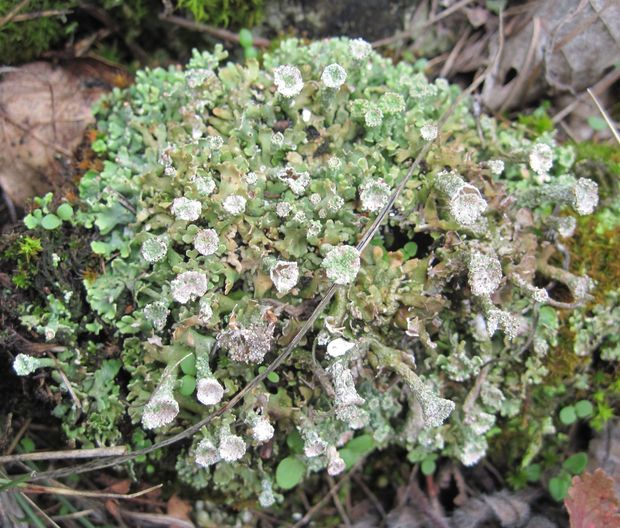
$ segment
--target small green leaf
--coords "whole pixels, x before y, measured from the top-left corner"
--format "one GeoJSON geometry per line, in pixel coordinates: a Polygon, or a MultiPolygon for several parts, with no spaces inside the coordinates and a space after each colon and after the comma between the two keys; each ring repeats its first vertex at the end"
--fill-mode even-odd
{"type": "Polygon", "coordinates": [[[566,470],[573,475],[577,475],[582,473],[585,469],[587,465],[588,459],[587,454],[583,452],[579,452],[571,456],[565,460],[562,466],[566,470]]]}
{"type": "Polygon", "coordinates": [[[51,213],[44,216],[41,221],[41,225],[44,229],[48,230],[52,230],[56,229],[60,226],[62,222],[59,217],[51,213]]]}
{"type": "Polygon", "coordinates": [[[196,358],[194,354],[190,354],[182,360],[180,364],[182,370],[185,375],[195,376],[197,372],[196,369],[196,358]]]}
{"type": "Polygon", "coordinates": [[[34,441],[29,437],[24,437],[20,442],[20,444],[19,444],[21,448],[24,453],[28,453],[33,452],[36,448],[34,441]]]}
{"type": "Polygon", "coordinates": [[[298,459],[294,457],[287,457],[280,461],[276,470],[276,482],[280,488],[287,490],[291,489],[301,482],[305,474],[306,468],[304,464],[298,459]]]}
{"type": "Polygon", "coordinates": [[[570,425],[574,423],[577,419],[577,415],[575,409],[575,407],[571,406],[566,406],[560,410],[559,417],[561,422],[566,425],[570,425]]]}
{"type": "Polygon", "coordinates": [[[528,481],[531,482],[537,482],[540,480],[541,472],[541,468],[540,464],[532,464],[525,468],[524,472],[528,481]]]}
{"type": "Polygon", "coordinates": [[[273,383],[277,383],[278,382],[280,378],[278,374],[276,372],[272,372],[267,375],[267,379],[271,382],[273,383]]]}
{"type": "Polygon", "coordinates": [[[593,406],[591,402],[587,400],[579,400],[574,406],[576,414],[579,418],[586,418],[592,416],[594,410],[593,406]]]}
{"type": "Polygon", "coordinates": [[[258,56],[258,52],[257,48],[253,47],[250,47],[244,48],[244,55],[246,59],[250,59],[255,58],[258,56]]]}
{"type": "Polygon", "coordinates": [[[246,48],[251,48],[253,44],[253,38],[252,34],[250,30],[246,28],[244,28],[240,30],[239,35],[239,42],[242,47],[248,49],[246,48]]]}
{"type": "Polygon", "coordinates": [[[182,395],[186,396],[190,396],[194,393],[196,386],[196,381],[195,377],[188,375],[184,375],[181,379],[180,386],[179,390],[182,395]]]}
{"type": "Polygon", "coordinates": [[[551,495],[555,500],[559,502],[563,500],[567,494],[569,487],[570,489],[571,481],[570,476],[566,474],[562,474],[558,476],[551,478],[549,482],[549,491],[551,495]]]}
{"type": "Polygon", "coordinates": [[[295,430],[288,434],[286,441],[287,445],[291,450],[294,454],[299,454],[303,453],[304,449],[304,443],[299,432],[295,430]]]}
{"type": "Polygon", "coordinates": [[[39,219],[32,215],[33,214],[29,214],[23,219],[25,226],[29,229],[34,229],[39,226],[39,219]]]}
{"type": "Polygon", "coordinates": [[[56,215],[60,218],[65,221],[67,221],[72,218],[73,214],[73,209],[70,204],[66,203],[64,203],[60,205],[56,211],[56,215]]]}
{"type": "Polygon", "coordinates": [[[607,126],[606,121],[602,118],[599,116],[594,115],[588,117],[587,120],[588,123],[591,128],[596,131],[600,131],[604,130],[607,126]]]}
{"type": "Polygon", "coordinates": [[[403,248],[403,252],[404,252],[406,257],[409,258],[415,257],[417,253],[418,247],[416,243],[414,242],[409,242],[405,244],[403,248]]]}
{"type": "Polygon", "coordinates": [[[421,470],[424,475],[431,475],[435,472],[436,468],[436,463],[434,459],[432,458],[427,458],[422,462],[421,466],[421,470]]]}
{"type": "Polygon", "coordinates": [[[106,143],[103,139],[98,139],[93,142],[91,146],[93,151],[99,154],[105,152],[107,148],[106,143]]]}
{"type": "Polygon", "coordinates": [[[99,241],[92,241],[90,244],[91,250],[96,254],[100,255],[104,255],[108,253],[109,248],[109,244],[99,241]]]}
{"type": "Polygon", "coordinates": [[[354,452],[358,453],[362,456],[368,453],[374,449],[375,445],[373,438],[368,434],[364,434],[354,438],[347,443],[345,447],[350,450],[354,452]]]}
{"type": "Polygon", "coordinates": [[[338,453],[345,463],[347,470],[354,466],[356,462],[360,459],[362,455],[345,447],[345,448],[339,450],[338,453]]]}
{"type": "Polygon", "coordinates": [[[551,329],[557,328],[558,324],[558,320],[556,311],[552,307],[546,306],[542,306],[539,312],[539,324],[551,329]]]}

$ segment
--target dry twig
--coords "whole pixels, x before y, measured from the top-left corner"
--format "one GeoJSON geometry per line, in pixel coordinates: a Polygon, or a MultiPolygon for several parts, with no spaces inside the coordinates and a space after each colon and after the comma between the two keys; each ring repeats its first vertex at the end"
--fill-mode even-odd
{"type": "MultiPolygon", "coordinates": [[[[239,35],[231,31],[202,23],[190,20],[163,12],[159,17],[161,20],[192,30],[206,33],[215,38],[239,44],[239,35]]],[[[264,48],[270,46],[270,41],[260,37],[253,37],[253,44],[257,47],[264,48]]]]}
{"type": "Polygon", "coordinates": [[[608,114],[604,109],[590,88],[588,88],[587,92],[593,100],[599,111],[602,115],[615,138],[620,145],[620,136],[617,130],[608,114]]]}
{"type": "Polygon", "coordinates": [[[127,446],[117,446],[115,447],[110,447],[87,449],[61,450],[59,451],[42,451],[27,453],[0,456],[0,464],[5,464],[20,461],[62,460],[67,459],[92,458],[106,457],[123,455],[127,453],[127,446]]]}

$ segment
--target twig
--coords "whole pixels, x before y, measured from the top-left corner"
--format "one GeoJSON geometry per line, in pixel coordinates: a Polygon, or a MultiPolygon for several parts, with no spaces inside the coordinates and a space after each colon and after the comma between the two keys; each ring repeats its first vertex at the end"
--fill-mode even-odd
{"type": "Polygon", "coordinates": [[[123,455],[127,453],[127,446],[116,446],[111,447],[53,451],[42,451],[0,456],[0,464],[5,464],[20,461],[62,460],[67,459],[92,458],[106,457],[123,455]]]}
{"type": "Polygon", "coordinates": [[[599,111],[602,115],[615,138],[620,145],[620,136],[618,132],[608,114],[604,109],[590,88],[588,88],[587,92],[593,100],[599,111]]]}
{"type": "Polygon", "coordinates": [[[10,455],[14,450],[24,434],[30,425],[31,421],[31,418],[27,418],[13,439],[6,452],[6,455],[10,455]]]}
{"type": "Polygon", "coordinates": [[[79,497],[85,497],[103,499],[133,499],[152,492],[161,488],[164,484],[160,484],[137,492],[129,494],[110,493],[94,491],[80,491],[64,487],[44,486],[32,484],[18,490],[22,493],[33,494],[50,494],[79,497]]]}
{"type": "MultiPolygon", "coordinates": [[[[620,77],[620,68],[615,68],[590,88],[594,95],[598,95],[617,81],[620,77]]],[[[587,91],[584,91],[569,104],[552,118],[553,123],[557,124],[575,110],[577,106],[581,103],[587,94],[587,91]]]]}
{"type": "MultiPolygon", "coordinates": [[[[307,524],[318,511],[332,498],[331,494],[327,494],[307,511],[303,518],[293,525],[292,528],[299,528],[307,524]]],[[[365,459],[363,456],[345,475],[343,475],[339,481],[335,482],[332,491],[337,492],[340,487],[351,478],[353,473],[362,466],[365,459]]]]}
{"type": "Polygon", "coordinates": [[[372,43],[373,48],[375,48],[390,45],[401,40],[412,37],[413,33],[424,29],[431,26],[461,9],[473,1],[474,0],[461,0],[454,4],[437,15],[431,18],[419,26],[416,26],[414,29],[397,33],[395,35],[378,40],[372,43]]]}
{"type": "Polygon", "coordinates": [[[195,528],[195,526],[192,522],[174,517],[170,515],[136,512],[123,509],[118,510],[122,516],[141,521],[140,526],[143,526],[147,523],[157,526],[169,527],[173,526],[177,528],[195,528]]]}
{"type": "Polygon", "coordinates": [[[61,515],[57,515],[52,518],[55,521],[59,521],[75,519],[80,519],[84,517],[88,517],[98,512],[93,509],[88,509],[86,510],[78,511],[68,514],[61,515]]]}
{"type": "MultiPolygon", "coordinates": [[[[43,519],[53,528],[62,528],[48,516],[46,512],[39,507],[32,499],[25,495],[20,492],[17,496],[19,504],[20,499],[36,510],[43,519]]],[[[24,509],[24,504],[19,505],[24,509]]],[[[30,513],[34,513],[31,509],[30,513]]]]}
{"type": "Polygon", "coordinates": [[[11,20],[13,22],[20,22],[32,20],[40,18],[46,18],[58,16],[63,16],[74,13],[69,9],[65,10],[61,9],[50,9],[36,12],[20,14],[15,15],[11,20]]]}
{"type": "Polygon", "coordinates": [[[470,412],[478,397],[479,396],[482,385],[485,381],[491,367],[491,364],[486,364],[480,371],[473,386],[470,390],[466,397],[465,401],[463,405],[463,414],[466,415],[470,412]]]}
{"type": "Polygon", "coordinates": [[[346,527],[350,528],[351,524],[350,520],[338,496],[336,489],[336,484],[332,476],[326,473],[327,480],[329,484],[330,488],[330,494],[335,505],[346,527]]]}
{"type": "Polygon", "coordinates": [[[9,13],[0,19],[0,28],[15,18],[21,9],[22,9],[28,4],[30,0],[22,0],[19,4],[12,9],[9,13]]]}
{"type": "MultiPolygon", "coordinates": [[[[302,325],[291,341],[263,372],[259,374],[225,404],[198,422],[184,430],[151,446],[133,451],[124,455],[103,461],[98,460],[81,465],[76,465],[32,475],[25,475],[17,476],[27,482],[31,482],[48,478],[56,478],[93,471],[120,464],[191,437],[203,427],[207,425],[236,406],[245,396],[256,388],[268,375],[276,370],[287,360],[306,334],[313,328],[314,323],[325,309],[340,286],[332,284],[319,302],[310,316],[302,325]]],[[[414,160],[405,176],[390,197],[388,201],[363,236],[357,246],[357,250],[361,253],[369,244],[415,171],[425,158],[431,147],[432,143],[428,142],[422,148],[414,160]]],[[[474,79],[468,88],[459,94],[437,123],[439,132],[462,101],[473,93],[484,81],[494,67],[502,51],[501,45],[494,59],[484,72],[474,79]]],[[[503,18],[500,12],[500,39],[503,29],[503,18]]]]}
{"type": "Polygon", "coordinates": [[[409,491],[413,499],[413,503],[417,509],[428,517],[435,528],[450,528],[445,519],[436,512],[431,506],[426,496],[422,491],[416,482],[416,478],[411,478],[409,485],[409,491]]]}
{"type": "MultiPolygon", "coordinates": [[[[239,34],[224,29],[198,22],[186,19],[182,17],[167,14],[164,12],[159,15],[160,20],[168,22],[192,30],[206,33],[218,39],[236,43],[239,44],[239,34]]],[[[264,48],[270,46],[270,41],[260,37],[253,37],[253,44],[257,47],[264,48]]]]}
{"type": "Polygon", "coordinates": [[[378,498],[376,496],[368,487],[361,476],[357,474],[353,474],[352,479],[359,485],[362,490],[366,495],[382,518],[384,522],[387,518],[386,512],[378,498]]]}

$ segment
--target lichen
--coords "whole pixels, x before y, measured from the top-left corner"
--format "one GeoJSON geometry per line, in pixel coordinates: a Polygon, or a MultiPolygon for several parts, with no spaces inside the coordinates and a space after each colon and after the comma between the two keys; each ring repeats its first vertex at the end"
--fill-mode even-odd
{"type": "MultiPolygon", "coordinates": [[[[220,496],[229,504],[252,499],[267,507],[281,500],[277,469],[282,460],[292,460],[302,479],[317,470],[339,475],[345,468],[346,442],[369,437],[375,446],[407,449],[412,460],[432,453],[454,458],[469,466],[479,462],[496,441],[493,429],[531,420],[532,431],[548,431],[549,402],[531,396],[554,372],[554,352],[577,358],[572,346],[566,349],[556,311],[581,308],[592,301],[588,264],[565,269],[559,257],[584,225],[566,220],[593,210],[597,195],[594,182],[571,174],[571,157],[547,135],[531,140],[522,128],[481,116],[479,132],[467,98],[455,104],[459,90],[442,80],[431,83],[409,63],[393,64],[359,40],[333,39],[307,45],[288,39],[259,63],[225,64],[223,48],[195,54],[187,67],[138,71],[134,87],[114,91],[97,109],[99,138],[105,146],[101,170],[88,172],[81,180],[76,226],[96,232],[102,271],[83,280],[90,320],[69,311],[58,294],[39,306],[24,306],[21,320],[34,331],[66,338],[74,359],[93,343],[103,327],[119,343],[117,380],[126,394],[110,412],[108,432],[126,416],[134,428],[159,440],[215,411],[211,421],[194,435],[190,449],[179,453],[176,468],[183,481],[220,496]],[[264,370],[290,342],[325,293],[333,287],[333,299],[274,372],[264,370]],[[367,248],[360,252],[362,237],[392,197],[396,202],[367,248]],[[429,149],[424,165],[414,169],[398,198],[393,196],[422,147],[429,149]],[[259,374],[257,381],[234,407],[230,399],[259,374]],[[444,123],[440,117],[454,103],[454,113],[444,123]]],[[[78,442],[91,443],[96,432],[81,428],[65,413],[65,426],[78,442]]],[[[80,387],[95,369],[88,361],[64,373],[80,387]]],[[[597,312],[598,323],[575,316],[574,327],[608,328],[597,312]]],[[[528,442],[510,434],[518,451],[528,442]]]]}

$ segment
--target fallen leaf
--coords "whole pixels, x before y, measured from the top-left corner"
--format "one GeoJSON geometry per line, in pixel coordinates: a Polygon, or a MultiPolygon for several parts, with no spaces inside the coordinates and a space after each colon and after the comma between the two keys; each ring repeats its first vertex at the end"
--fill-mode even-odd
{"type": "MultiPolygon", "coordinates": [[[[167,515],[176,518],[183,521],[191,521],[189,514],[192,509],[191,505],[188,501],[181,499],[174,493],[167,502],[167,515]]],[[[180,525],[174,523],[168,524],[169,528],[179,528],[180,525]]]]}
{"type": "Polygon", "coordinates": [[[71,169],[73,153],[82,141],[86,127],[94,121],[91,109],[93,103],[116,84],[122,70],[91,59],[78,59],[58,65],[45,62],[34,62],[15,68],[2,68],[0,86],[0,142],[4,145],[0,152],[0,185],[16,205],[23,206],[30,197],[40,195],[60,186],[72,177],[71,169]]]}

